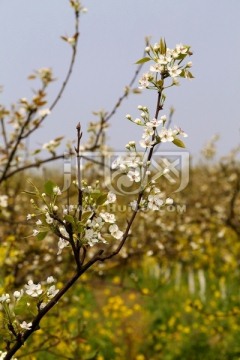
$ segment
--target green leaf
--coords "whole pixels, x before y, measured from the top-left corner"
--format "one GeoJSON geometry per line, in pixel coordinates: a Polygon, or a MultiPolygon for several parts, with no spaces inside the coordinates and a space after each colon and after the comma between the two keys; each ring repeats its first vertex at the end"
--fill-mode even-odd
{"type": "Polygon", "coordinates": [[[97,206],[103,205],[106,201],[107,199],[107,194],[101,194],[98,198],[96,202],[97,206]]]}
{"type": "Polygon", "coordinates": [[[91,215],[92,215],[92,211],[87,211],[83,213],[82,216],[82,220],[81,218],[82,222],[86,222],[91,215]]]}
{"type": "Polygon", "coordinates": [[[136,64],[142,64],[151,60],[151,58],[147,57],[143,57],[145,58],[142,58],[135,63],[136,64]]]}
{"type": "MultiPolygon", "coordinates": [[[[182,60],[184,59],[189,55],[187,54],[179,54],[175,60],[182,60]]],[[[182,62],[183,61],[181,61],[181,62],[182,62]]]]}
{"type": "Polygon", "coordinates": [[[34,150],[35,151],[31,154],[34,155],[35,155],[41,152],[41,149],[38,149],[34,150]]]}
{"type": "Polygon", "coordinates": [[[194,77],[190,71],[186,69],[182,70],[182,72],[180,73],[180,77],[188,79],[190,79],[194,78],[194,77]]]}
{"type": "Polygon", "coordinates": [[[100,191],[95,191],[97,192],[92,192],[90,196],[91,199],[94,200],[95,203],[101,194],[100,191]]]}
{"type": "Polygon", "coordinates": [[[185,144],[183,143],[184,142],[179,139],[174,139],[172,142],[177,146],[183,148],[185,148],[185,144]]]}
{"type": "Polygon", "coordinates": [[[48,231],[44,231],[46,232],[41,232],[36,235],[38,236],[36,236],[39,241],[40,239],[40,241],[44,239],[48,233],[48,231]]]}
{"type": "Polygon", "coordinates": [[[83,359],[86,360],[95,360],[97,359],[98,351],[95,351],[95,350],[91,352],[86,355],[83,356],[83,359]]]}
{"type": "Polygon", "coordinates": [[[161,37],[160,42],[160,52],[162,55],[166,55],[166,51],[167,47],[166,44],[165,39],[162,39],[161,37]]]}
{"type": "Polygon", "coordinates": [[[191,79],[195,77],[192,75],[192,74],[189,70],[185,70],[185,77],[191,79]]]}
{"type": "Polygon", "coordinates": [[[67,222],[72,224],[73,226],[75,224],[75,220],[73,216],[68,214],[64,216],[64,218],[66,221],[67,222]]]}
{"type": "Polygon", "coordinates": [[[48,181],[44,184],[44,190],[47,195],[52,195],[53,193],[53,188],[57,185],[50,180],[48,181]]]}
{"type": "Polygon", "coordinates": [[[75,228],[76,230],[76,232],[80,233],[84,232],[85,228],[84,224],[82,222],[78,221],[75,228]]]}

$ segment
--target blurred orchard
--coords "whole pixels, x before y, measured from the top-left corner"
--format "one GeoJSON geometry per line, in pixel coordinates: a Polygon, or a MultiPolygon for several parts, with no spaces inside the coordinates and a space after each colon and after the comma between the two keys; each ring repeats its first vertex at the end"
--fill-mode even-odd
{"type": "Polygon", "coordinates": [[[28,77],[36,86],[32,99],[21,98],[10,108],[0,105],[0,345],[0,359],[52,360],[57,359],[94,360],[227,360],[240,359],[240,241],[240,175],[238,146],[220,160],[217,156],[217,136],[213,136],[203,150],[199,164],[188,158],[183,139],[188,135],[179,127],[172,127],[173,109],[164,109],[165,96],[171,96],[171,88],[193,78],[190,45],[178,44],[171,50],[163,39],[151,45],[147,38],[143,57],[136,62],[136,72],[111,110],[94,113],[98,120],[90,122],[87,134],[83,134],[81,124],[76,122],[76,139],[66,145],[62,153],[64,138],[58,137],[47,139],[41,148],[29,149],[27,140],[42,127],[59,102],[64,100],[64,91],[71,77],[76,57],[79,38],[79,19],[86,10],[78,0],[70,0],[75,21],[73,35],[61,37],[71,49],[72,54],[65,78],[53,102],[49,103],[47,97],[48,86],[55,80],[54,69],[40,68],[28,77]],[[156,109],[149,109],[143,104],[137,107],[138,118],[127,113],[126,120],[142,128],[142,139],[131,139],[121,153],[115,154],[106,141],[108,129],[116,112],[126,98],[150,90],[156,99],[156,109]],[[161,152],[161,145],[169,142],[174,152],[161,152]],[[142,66],[150,63],[148,72],[142,73],[142,66]]]}

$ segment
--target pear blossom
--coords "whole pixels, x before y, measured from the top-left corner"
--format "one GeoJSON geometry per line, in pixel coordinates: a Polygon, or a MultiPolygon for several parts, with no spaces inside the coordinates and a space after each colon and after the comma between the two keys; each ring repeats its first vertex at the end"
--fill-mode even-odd
{"type": "Polygon", "coordinates": [[[155,194],[150,194],[148,197],[148,208],[151,210],[159,210],[160,208],[164,203],[162,194],[159,189],[155,189],[155,194]]]}
{"type": "Polygon", "coordinates": [[[114,203],[116,200],[116,196],[113,192],[109,192],[107,196],[107,201],[106,202],[107,204],[114,203]]]}
{"type": "Polygon", "coordinates": [[[134,120],[134,123],[138,124],[136,125],[141,125],[142,123],[141,119],[137,118],[134,120]]]}
{"type": "Polygon", "coordinates": [[[75,206],[74,205],[70,205],[66,207],[63,209],[63,214],[66,215],[72,212],[75,208],[75,206]]]}
{"type": "Polygon", "coordinates": [[[27,323],[26,321],[23,321],[20,325],[21,328],[26,330],[30,330],[32,326],[32,322],[27,323]]]}
{"type": "Polygon", "coordinates": [[[175,66],[168,66],[167,69],[169,74],[172,78],[176,77],[180,75],[182,71],[177,65],[173,65],[175,66]]]}
{"type": "Polygon", "coordinates": [[[51,284],[55,282],[56,281],[53,276],[49,276],[46,281],[47,281],[47,284],[51,284]]]}
{"type": "Polygon", "coordinates": [[[99,240],[98,233],[96,232],[92,229],[87,229],[85,232],[85,238],[90,246],[92,246],[97,243],[99,242],[99,240]]]}
{"type": "Polygon", "coordinates": [[[56,185],[53,189],[54,194],[59,195],[61,195],[61,191],[59,187],[57,186],[56,185]]]}
{"type": "Polygon", "coordinates": [[[143,139],[139,142],[141,147],[146,148],[151,147],[155,144],[151,139],[147,138],[146,138],[144,139],[143,139]]]}
{"type": "Polygon", "coordinates": [[[137,211],[139,209],[143,209],[145,207],[146,203],[144,199],[141,199],[140,203],[138,205],[137,200],[132,200],[134,201],[130,202],[130,205],[133,211],[137,211]]]}
{"type": "Polygon", "coordinates": [[[45,214],[46,220],[46,221],[48,224],[52,224],[53,223],[53,219],[48,212],[45,214]]]}
{"type": "Polygon", "coordinates": [[[188,50],[188,47],[183,45],[184,44],[179,43],[181,44],[177,44],[176,46],[176,50],[178,53],[179,54],[187,54],[188,50]]]}
{"type": "Polygon", "coordinates": [[[51,113],[50,109],[46,108],[47,109],[43,109],[39,110],[39,116],[41,117],[45,117],[50,114],[51,114],[51,113]]]}
{"type": "Polygon", "coordinates": [[[174,139],[174,135],[172,129],[168,129],[164,128],[159,132],[159,136],[161,140],[161,142],[172,142],[174,139]]]}
{"type": "Polygon", "coordinates": [[[64,226],[60,226],[59,229],[60,232],[64,237],[69,238],[69,236],[64,226]]]}
{"type": "Polygon", "coordinates": [[[140,87],[139,85],[139,89],[143,89],[147,88],[150,84],[150,82],[148,82],[152,79],[152,75],[149,73],[144,73],[142,77],[139,81],[140,87]]]}
{"type": "Polygon", "coordinates": [[[175,77],[173,78],[172,79],[172,85],[179,86],[180,84],[179,80],[175,77]]]}
{"type": "Polygon", "coordinates": [[[100,216],[105,222],[109,223],[113,223],[117,220],[116,219],[114,214],[111,214],[107,212],[102,212],[99,214],[100,216]]]}
{"type": "Polygon", "coordinates": [[[66,240],[62,238],[59,238],[58,245],[58,250],[57,255],[60,255],[61,254],[63,249],[69,245],[69,242],[66,240]]]}
{"type": "Polygon", "coordinates": [[[149,121],[146,125],[148,126],[144,129],[144,132],[142,136],[143,139],[149,139],[154,133],[153,126],[155,125],[151,126],[151,124],[149,121]]]}
{"type": "MultiPolygon", "coordinates": [[[[146,123],[146,127],[149,128],[158,127],[159,125],[163,124],[163,115],[160,119],[160,120],[155,119],[155,118],[150,121],[146,123]]],[[[151,136],[153,134],[152,132],[151,136]]]]}
{"type": "Polygon", "coordinates": [[[168,205],[172,205],[173,203],[173,199],[168,197],[167,199],[166,197],[165,204],[168,205]]]}
{"type": "Polygon", "coordinates": [[[4,293],[1,297],[0,295],[0,303],[6,303],[4,302],[9,303],[10,303],[10,296],[7,292],[5,295],[4,293]]]}
{"type": "Polygon", "coordinates": [[[59,291],[59,289],[56,289],[55,285],[52,285],[52,287],[51,285],[47,291],[47,294],[48,298],[52,299],[59,291]]]}
{"type": "Polygon", "coordinates": [[[104,224],[104,222],[102,218],[103,217],[97,216],[99,217],[95,217],[92,221],[90,220],[89,219],[87,223],[88,225],[88,226],[94,229],[101,229],[104,224]]]}
{"type": "Polygon", "coordinates": [[[48,143],[44,143],[42,146],[43,151],[44,150],[48,150],[50,152],[54,152],[56,147],[58,147],[60,145],[60,141],[52,140],[51,139],[48,143]]]}
{"type": "Polygon", "coordinates": [[[158,57],[157,62],[158,63],[162,65],[168,65],[166,64],[171,63],[172,59],[172,57],[170,53],[165,54],[167,55],[159,55],[159,59],[158,57]]]}
{"type": "Polygon", "coordinates": [[[42,68],[38,69],[36,73],[37,73],[37,74],[40,78],[42,81],[44,85],[46,85],[50,82],[53,81],[53,77],[52,70],[51,68],[42,68]]]}
{"type": "Polygon", "coordinates": [[[135,169],[134,171],[130,170],[127,174],[127,176],[131,181],[136,182],[140,182],[141,178],[141,175],[139,170],[135,169]]]}
{"type": "Polygon", "coordinates": [[[14,291],[13,295],[16,300],[19,301],[22,296],[24,292],[24,290],[22,289],[19,291],[14,291]]]}
{"type": "Polygon", "coordinates": [[[110,226],[109,229],[110,234],[115,238],[119,240],[123,236],[123,232],[119,230],[118,226],[115,224],[114,224],[110,226]]]}
{"type": "Polygon", "coordinates": [[[48,304],[45,302],[41,302],[40,306],[40,310],[41,310],[48,304]]]}
{"type": "Polygon", "coordinates": [[[111,167],[113,170],[119,168],[120,164],[121,166],[122,161],[122,157],[117,157],[112,163],[111,167]]]}
{"type": "Polygon", "coordinates": [[[27,294],[33,297],[37,297],[42,294],[43,291],[41,287],[41,284],[34,284],[32,280],[29,280],[27,285],[25,285],[26,291],[27,294]]]}
{"type": "Polygon", "coordinates": [[[188,137],[188,135],[180,128],[176,128],[177,131],[179,135],[183,136],[184,137],[188,137]]]}

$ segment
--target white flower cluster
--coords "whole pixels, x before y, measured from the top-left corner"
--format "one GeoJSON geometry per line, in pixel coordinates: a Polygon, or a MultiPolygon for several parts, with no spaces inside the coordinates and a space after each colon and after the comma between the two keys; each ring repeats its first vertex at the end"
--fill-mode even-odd
{"type": "Polygon", "coordinates": [[[143,154],[137,153],[136,150],[135,146],[135,142],[131,141],[126,145],[126,148],[134,151],[131,151],[127,154],[124,156],[120,156],[115,159],[112,164],[112,169],[114,170],[118,170],[122,173],[126,174],[129,179],[133,182],[137,183],[141,181],[144,173],[144,169],[146,168],[147,164],[144,163],[143,154]]]}
{"type": "MultiPolygon", "coordinates": [[[[126,118],[131,121],[138,125],[143,126],[144,130],[143,132],[142,139],[140,142],[141,147],[148,148],[153,146],[161,142],[174,142],[180,136],[187,137],[187,134],[181,129],[175,126],[173,129],[165,126],[167,119],[166,115],[164,115],[158,120],[154,118],[152,120],[150,117],[148,107],[139,105],[138,108],[141,112],[141,118],[132,119],[131,115],[126,115],[126,118]],[[158,128],[161,126],[160,131],[158,128]]],[[[127,146],[128,149],[130,142],[127,146]]]]}
{"type": "MultiPolygon", "coordinates": [[[[43,294],[47,294],[47,297],[50,299],[55,296],[58,292],[60,290],[56,289],[55,285],[51,285],[51,284],[55,282],[56,280],[51,276],[49,276],[46,281],[47,289],[43,290],[42,284],[38,283],[39,284],[34,284],[32,280],[29,280],[27,284],[23,286],[26,289],[22,289],[18,291],[14,291],[13,296],[13,297],[15,301],[19,301],[25,293],[26,294],[34,298],[36,298],[43,294]],[[48,288],[49,284],[51,286],[48,288]]],[[[0,296],[0,302],[1,304],[5,303],[9,304],[11,302],[11,298],[9,294],[7,293],[6,293],[0,296]]]]}
{"type": "MultiPolygon", "coordinates": [[[[54,201],[49,204],[49,208],[46,204],[40,210],[40,214],[38,215],[43,215],[42,220],[40,219],[39,218],[36,222],[37,228],[33,230],[32,236],[37,236],[39,233],[48,231],[48,225],[50,225],[54,223],[53,215],[52,217],[50,214],[50,210],[54,213],[58,212],[58,207],[59,206],[55,205],[56,198],[62,194],[62,193],[59,187],[58,186],[54,186],[53,191],[53,196],[52,201],[54,201]]],[[[32,214],[28,213],[26,217],[27,220],[31,220],[32,218],[36,216],[36,214],[32,214]]],[[[45,193],[41,193],[41,197],[43,200],[46,196],[46,194],[45,193]]],[[[36,207],[37,207],[34,200],[32,199],[29,201],[36,207]]]]}
{"type": "MultiPolygon", "coordinates": [[[[59,291],[54,284],[55,280],[53,276],[49,276],[46,281],[42,284],[40,283],[36,284],[30,279],[24,288],[18,291],[14,291],[12,297],[7,293],[0,296],[0,303],[2,307],[6,309],[6,312],[9,312],[9,308],[14,309],[14,305],[19,302],[22,297],[27,295],[32,298],[37,298],[40,305],[40,309],[44,308],[47,304],[59,291]],[[7,305],[7,310],[6,308],[7,305]]],[[[16,318],[15,321],[21,329],[26,330],[30,330],[32,326],[32,322],[28,322],[24,321],[19,324],[16,318]]],[[[0,351],[0,357],[2,354],[0,351]]]]}
{"type": "Polygon", "coordinates": [[[102,237],[101,232],[101,231],[106,223],[110,223],[111,224],[108,228],[110,235],[117,239],[121,239],[123,233],[118,227],[115,223],[116,221],[115,215],[107,212],[100,212],[99,216],[94,218],[93,220],[88,219],[87,224],[87,228],[85,231],[85,235],[84,237],[88,245],[92,246],[97,243],[99,242],[106,243],[106,240],[102,237]]]}
{"type": "Polygon", "coordinates": [[[70,3],[72,7],[73,7],[76,12],[86,13],[88,11],[87,8],[82,6],[79,0],[70,0],[70,3]]]}
{"type": "Polygon", "coordinates": [[[163,206],[168,205],[172,205],[173,203],[173,199],[169,197],[166,198],[165,194],[159,190],[156,186],[152,186],[152,188],[148,190],[150,191],[149,195],[145,198],[142,199],[139,205],[137,205],[137,201],[135,200],[130,203],[130,205],[134,211],[139,210],[151,210],[156,211],[160,210],[163,206]]]}
{"type": "Polygon", "coordinates": [[[165,41],[161,40],[161,41],[153,46],[148,46],[145,50],[148,56],[138,62],[146,62],[151,60],[155,63],[149,67],[149,71],[143,74],[139,82],[139,88],[142,89],[149,88],[156,89],[160,89],[163,85],[162,80],[169,77],[172,78],[172,85],[178,85],[178,77],[189,78],[193,78],[193,76],[189,70],[192,66],[192,62],[188,62],[186,65],[181,65],[184,58],[192,54],[190,51],[190,47],[186,45],[178,44],[174,49],[170,49],[166,47],[165,41]]]}
{"type": "Polygon", "coordinates": [[[63,249],[68,246],[69,246],[70,243],[69,242],[67,239],[69,239],[69,236],[65,228],[63,227],[65,226],[60,226],[59,229],[60,232],[63,237],[60,237],[58,243],[58,250],[57,255],[60,255],[61,254],[63,249]]]}
{"type": "Polygon", "coordinates": [[[36,76],[39,77],[42,82],[45,86],[49,83],[53,81],[54,81],[52,70],[51,68],[41,68],[36,71],[36,76]]]}
{"type": "Polygon", "coordinates": [[[44,143],[42,146],[42,149],[45,150],[49,151],[51,153],[55,153],[55,149],[61,144],[62,137],[61,139],[60,137],[49,141],[48,143],[44,143]]]}
{"type": "MultiPolygon", "coordinates": [[[[59,235],[57,256],[61,254],[64,248],[69,247],[74,238],[70,239],[69,233],[67,230],[67,224],[70,220],[73,226],[73,232],[81,233],[81,237],[80,241],[92,247],[95,244],[101,242],[106,244],[106,241],[102,235],[102,233],[106,233],[119,240],[123,234],[115,223],[116,219],[114,214],[104,211],[102,208],[99,214],[98,209],[99,205],[103,206],[114,203],[116,200],[116,195],[111,191],[106,194],[101,194],[98,188],[95,188],[84,183],[82,188],[83,194],[83,203],[81,208],[82,216],[82,221],[77,220],[80,210],[77,205],[69,205],[63,208],[62,212],[63,218],[60,224],[58,220],[59,216],[59,207],[55,204],[56,199],[61,193],[60,189],[57,185],[52,188],[52,201],[48,206],[45,200],[46,194],[42,193],[40,196],[45,203],[43,207],[38,208],[35,202],[31,201],[35,207],[39,209],[39,214],[27,214],[27,221],[37,216],[41,217],[36,222],[36,227],[31,235],[36,236],[44,237],[50,229],[59,235]],[[110,226],[106,224],[113,224],[110,226]]],[[[40,289],[36,288],[36,297],[40,289]]]]}

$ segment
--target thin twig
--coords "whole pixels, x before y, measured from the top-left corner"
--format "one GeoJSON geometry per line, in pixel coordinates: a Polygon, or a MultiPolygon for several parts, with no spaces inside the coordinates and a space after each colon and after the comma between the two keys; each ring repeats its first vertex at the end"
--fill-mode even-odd
{"type": "Polygon", "coordinates": [[[76,128],[77,130],[77,146],[75,149],[76,154],[77,158],[77,177],[78,195],[78,205],[79,213],[78,220],[81,221],[82,215],[82,208],[83,194],[81,180],[81,163],[80,144],[82,136],[81,127],[80,123],[79,122],[76,128]]]}
{"type": "Polygon", "coordinates": [[[11,165],[13,159],[17,151],[18,147],[20,143],[23,138],[22,136],[23,136],[25,129],[28,125],[31,119],[33,114],[36,110],[30,110],[29,112],[26,120],[22,127],[20,132],[17,138],[14,146],[8,158],[8,160],[7,162],[0,178],[0,185],[2,181],[6,179],[6,176],[9,169],[11,165]]]}

